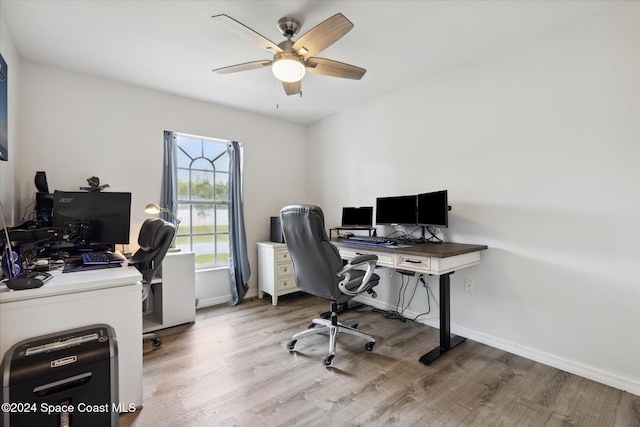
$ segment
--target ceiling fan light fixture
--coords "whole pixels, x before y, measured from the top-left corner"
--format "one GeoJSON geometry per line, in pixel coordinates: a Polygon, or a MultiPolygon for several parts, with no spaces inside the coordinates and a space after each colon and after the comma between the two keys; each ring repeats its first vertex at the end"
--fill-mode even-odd
{"type": "Polygon", "coordinates": [[[306,71],[305,67],[301,59],[296,56],[278,56],[273,61],[272,69],[273,73],[278,80],[291,83],[299,81],[303,78],[306,71]]]}

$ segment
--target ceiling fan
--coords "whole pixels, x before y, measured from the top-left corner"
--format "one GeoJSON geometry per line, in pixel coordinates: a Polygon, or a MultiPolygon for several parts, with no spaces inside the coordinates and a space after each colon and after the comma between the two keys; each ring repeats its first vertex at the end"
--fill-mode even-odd
{"type": "Polygon", "coordinates": [[[314,56],[330,46],[352,29],[354,25],[339,12],[313,28],[293,42],[292,38],[300,31],[301,23],[296,18],[284,17],[278,21],[278,27],[280,31],[287,39],[278,45],[236,20],[224,14],[216,15],[212,17],[219,21],[223,22],[233,31],[242,37],[255,44],[273,55],[273,59],[255,61],[214,69],[215,73],[224,74],[263,68],[270,65],[276,78],[282,82],[284,90],[287,95],[301,94],[302,78],[307,70],[314,73],[328,76],[359,80],[364,76],[366,70],[359,67],[328,59],[320,58],[314,56]]]}

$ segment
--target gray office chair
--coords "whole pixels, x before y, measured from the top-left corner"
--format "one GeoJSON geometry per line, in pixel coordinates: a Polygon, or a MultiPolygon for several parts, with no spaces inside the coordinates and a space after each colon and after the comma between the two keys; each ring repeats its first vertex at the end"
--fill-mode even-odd
{"type": "Polygon", "coordinates": [[[331,366],[335,355],[336,341],[338,333],[350,334],[367,340],[366,351],[371,352],[376,341],[373,337],[357,331],[357,321],[338,321],[338,308],[357,295],[366,292],[376,297],[373,287],[379,283],[379,276],[373,272],[376,266],[377,256],[373,255],[358,256],[345,265],[342,260],[336,247],[328,240],[324,227],[324,218],[322,210],[318,206],[306,205],[294,205],[283,208],[280,213],[283,234],[293,264],[297,286],[303,291],[330,301],[330,319],[319,318],[313,319],[307,330],[295,334],[287,345],[288,350],[293,350],[299,338],[312,334],[329,333],[329,354],[324,357],[322,361],[325,366],[331,366]],[[357,269],[364,266],[366,270],[357,269]]]}
{"type": "MultiPolygon", "coordinates": [[[[151,287],[151,282],[160,267],[165,256],[173,240],[174,235],[176,231],[175,225],[160,218],[149,218],[144,221],[140,230],[138,240],[139,249],[133,256],[131,261],[142,274],[143,293],[142,298],[143,304],[148,299],[151,287]]],[[[150,339],[155,347],[159,347],[161,343],[160,339],[153,333],[143,334],[143,339],[150,339]]]]}

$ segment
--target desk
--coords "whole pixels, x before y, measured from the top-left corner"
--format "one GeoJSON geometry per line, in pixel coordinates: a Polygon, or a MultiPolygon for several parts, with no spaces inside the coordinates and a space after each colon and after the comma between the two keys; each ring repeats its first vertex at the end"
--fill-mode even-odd
{"type": "Polygon", "coordinates": [[[153,302],[153,312],[143,314],[143,333],[150,332],[187,323],[194,323],[196,318],[195,273],[195,253],[186,251],[179,252],[168,252],[162,262],[162,267],[160,277],[154,278],[151,282],[152,291],[149,295],[153,302]]]}
{"type": "Polygon", "coordinates": [[[441,356],[467,339],[459,336],[452,336],[450,332],[450,275],[457,270],[480,264],[480,251],[487,249],[486,245],[447,243],[438,244],[430,243],[422,243],[404,248],[391,248],[375,246],[361,246],[343,243],[339,240],[331,240],[338,249],[343,259],[349,260],[358,255],[371,254],[378,256],[377,266],[411,271],[439,276],[440,304],[440,345],[420,357],[420,362],[429,365],[441,356]]]}
{"type": "Polygon", "coordinates": [[[19,341],[47,334],[98,323],[109,324],[114,328],[117,340],[119,400],[126,408],[131,402],[140,407],[142,403],[142,356],[141,275],[135,267],[121,267],[70,273],[53,272],[53,277],[40,288],[16,291],[11,291],[5,286],[0,286],[0,357],[3,357],[10,347],[19,341]]]}

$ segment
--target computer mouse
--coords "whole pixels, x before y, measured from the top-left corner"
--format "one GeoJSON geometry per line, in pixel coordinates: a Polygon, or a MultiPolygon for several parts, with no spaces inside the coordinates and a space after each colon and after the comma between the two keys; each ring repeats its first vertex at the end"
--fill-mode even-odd
{"type": "Polygon", "coordinates": [[[49,263],[48,259],[39,259],[35,261],[34,265],[39,266],[47,266],[49,263]]]}
{"type": "Polygon", "coordinates": [[[37,288],[41,287],[44,283],[44,281],[33,278],[21,277],[17,277],[19,278],[14,278],[10,279],[5,282],[8,288],[14,290],[20,290],[37,288]]]}

